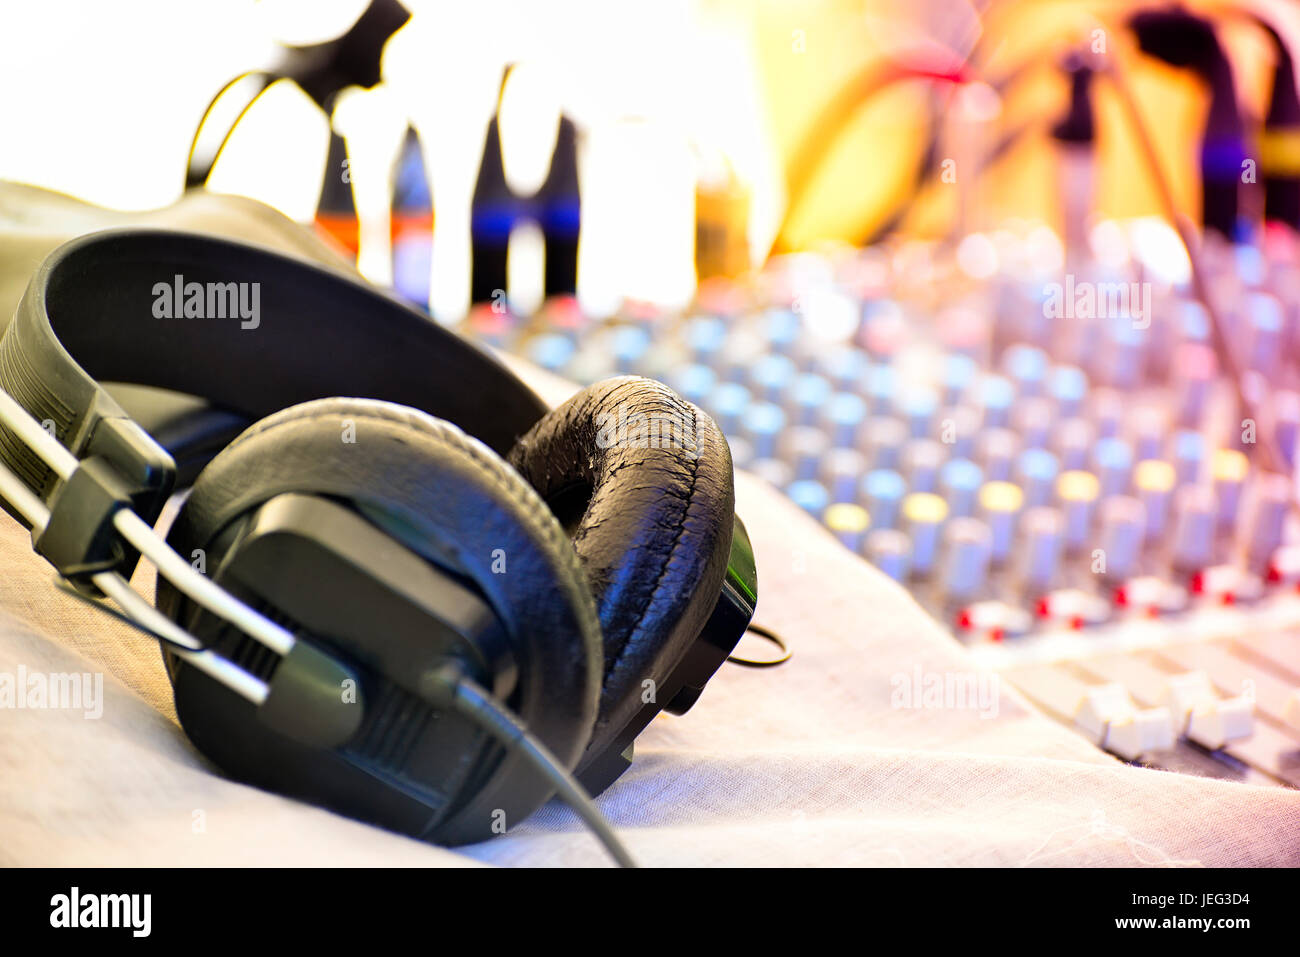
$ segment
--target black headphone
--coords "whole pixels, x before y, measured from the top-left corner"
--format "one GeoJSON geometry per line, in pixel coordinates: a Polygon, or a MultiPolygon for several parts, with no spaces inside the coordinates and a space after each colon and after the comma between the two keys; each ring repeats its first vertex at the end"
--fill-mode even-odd
{"type": "Polygon", "coordinates": [[[493,358],[418,312],[346,275],[248,245],[177,232],[118,230],[84,236],[57,249],[35,273],[0,346],[0,501],[32,530],[35,548],[92,600],[113,599],[133,621],[163,640],[179,720],[195,746],[233,777],[440,844],[480,841],[521,821],[562,787],[538,773],[523,742],[537,742],[594,794],[606,787],[630,764],[632,741],[660,710],[684,713],[747,628],[757,596],[752,551],[735,509],[728,443],[711,418],[658,382],[629,376],[595,384],[553,411],[493,358]],[[257,421],[214,456],[210,447],[191,464],[203,467],[163,546],[150,529],[175,484],[176,462],[112,397],[103,382],[140,384],[200,397],[235,422],[257,421]],[[159,567],[157,611],[124,586],[141,552],[159,567]],[[475,710],[475,688],[496,704],[494,720],[475,710]]]}

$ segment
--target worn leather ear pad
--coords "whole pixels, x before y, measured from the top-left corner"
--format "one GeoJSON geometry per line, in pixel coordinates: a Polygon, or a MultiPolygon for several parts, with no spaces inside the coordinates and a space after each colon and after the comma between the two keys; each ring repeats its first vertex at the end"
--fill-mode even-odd
{"type": "MultiPolygon", "coordinates": [[[[514,705],[522,718],[563,763],[574,768],[589,738],[596,713],[602,657],[597,611],[573,549],[558,522],[538,494],[488,448],[453,425],[407,407],[373,400],[334,398],[293,406],[253,425],[203,470],[167,538],[182,555],[210,545],[227,525],[274,496],[285,492],[313,493],[347,501],[414,552],[473,581],[500,618],[510,638],[521,678],[514,705]],[[493,551],[505,549],[508,573],[492,573],[493,551]],[[349,422],[354,426],[354,442],[343,441],[349,422]]],[[[159,600],[164,609],[181,605],[166,582],[159,580],[159,600]]],[[[505,804],[487,804],[484,815],[505,804]]]]}
{"type": "Polygon", "coordinates": [[[730,549],[734,508],[733,470],[729,447],[714,420],[659,382],[629,375],[596,383],[547,415],[517,442],[508,460],[566,522],[598,606],[605,650],[604,677],[595,731],[587,756],[594,756],[641,707],[645,679],[661,684],[702,629],[719,597],[730,549]]]}

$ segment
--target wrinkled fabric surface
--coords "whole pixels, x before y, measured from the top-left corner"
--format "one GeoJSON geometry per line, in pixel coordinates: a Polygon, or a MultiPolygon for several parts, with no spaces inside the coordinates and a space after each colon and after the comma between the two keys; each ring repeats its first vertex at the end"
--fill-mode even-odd
{"type": "MultiPolygon", "coordinates": [[[[761,578],[757,621],[783,634],[795,654],[785,666],[760,671],[725,664],[688,715],[658,717],[638,741],[635,764],[598,801],[634,854],[645,865],[1081,865],[1160,866],[1300,864],[1300,792],[1235,784],[1126,766],[1037,712],[1009,687],[978,671],[960,646],[927,616],[902,589],[849,552],[775,490],[743,473],[737,477],[737,507],[753,538],[761,578]],[[996,694],[959,708],[900,707],[897,688],[920,673],[970,678],[996,694]]],[[[571,811],[554,801],[500,839],[456,851],[433,847],[226,780],[191,747],[177,724],[157,643],[54,589],[52,570],[31,551],[29,536],[17,523],[0,515],[0,672],[103,674],[102,716],[88,717],[80,710],[0,709],[0,865],[606,865],[608,858],[571,811]]],[[[44,240],[6,224],[1,192],[0,295],[6,319],[44,240]]],[[[513,363],[550,403],[561,401],[573,386],[513,363]]],[[[151,596],[154,576],[145,566],[133,584],[151,596]]],[[[762,656],[768,648],[751,638],[744,650],[762,656]]]]}
{"type": "MultiPolygon", "coordinates": [[[[742,473],[737,504],[749,523],[762,577],[758,620],[787,637],[795,655],[779,669],[753,670],[726,664],[687,716],[660,716],[638,740],[635,764],[599,801],[637,858],[646,865],[1158,865],[1300,864],[1300,793],[1139,769],[1121,764],[1034,710],[1004,684],[992,706],[957,709],[894,708],[895,674],[970,672],[965,654],[900,588],[848,552],[772,489],[742,473]]],[[[53,589],[50,569],[32,553],[26,532],[6,518],[0,529],[0,672],[103,672],[103,715],[91,720],[78,711],[0,710],[0,864],[412,864],[603,865],[607,858],[569,810],[554,801],[501,839],[457,851],[431,847],[222,779],[188,743],[176,722],[157,644],[53,589]]],[[[153,577],[143,568],[134,584],[150,594],[153,577]]]]}

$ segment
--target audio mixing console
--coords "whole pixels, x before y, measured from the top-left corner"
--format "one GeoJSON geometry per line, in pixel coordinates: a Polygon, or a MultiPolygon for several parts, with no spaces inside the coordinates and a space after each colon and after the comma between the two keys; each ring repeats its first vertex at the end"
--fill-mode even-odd
{"type": "Polygon", "coordinates": [[[1048,712],[1123,759],[1163,769],[1300,787],[1300,538],[1291,513],[1300,408],[1300,263],[1292,252],[1223,244],[1203,250],[1225,334],[1262,422],[1244,412],[1217,352],[1207,311],[1192,295],[1170,232],[1114,227],[1108,255],[1065,266],[1058,242],[1041,230],[973,237],[951,253],[924,243],[777,258],[752,281],[707,285],[685,313],[634,307],[600,323],[583,316],[571,301],[553,302],[527,322],[481,308],[466,321],[471,333],[581,383],[623,373],[660,377],[713,416],[728,436],[736,463],[780,488],[851,550],[900,582],[970,650],[1048,712]],[[1285,466],[1269,471],[1258,449],[1268,435],[1285,466]]]}

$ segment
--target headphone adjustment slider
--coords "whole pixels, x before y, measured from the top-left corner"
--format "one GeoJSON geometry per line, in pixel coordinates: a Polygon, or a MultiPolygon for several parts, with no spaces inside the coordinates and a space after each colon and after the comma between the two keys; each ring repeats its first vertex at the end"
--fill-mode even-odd
{"type": "Polygon", "coordinates": [[[128,556],[112,519],[119,509],[132,507],[130,484],[104,458],[92,457],[80,461],[77,468],[54,493],[50,505],[50,517],[43,530],[33,536],[34,549],[49,561],[65,579],[73,581],[122,566],[128,556]]]}

